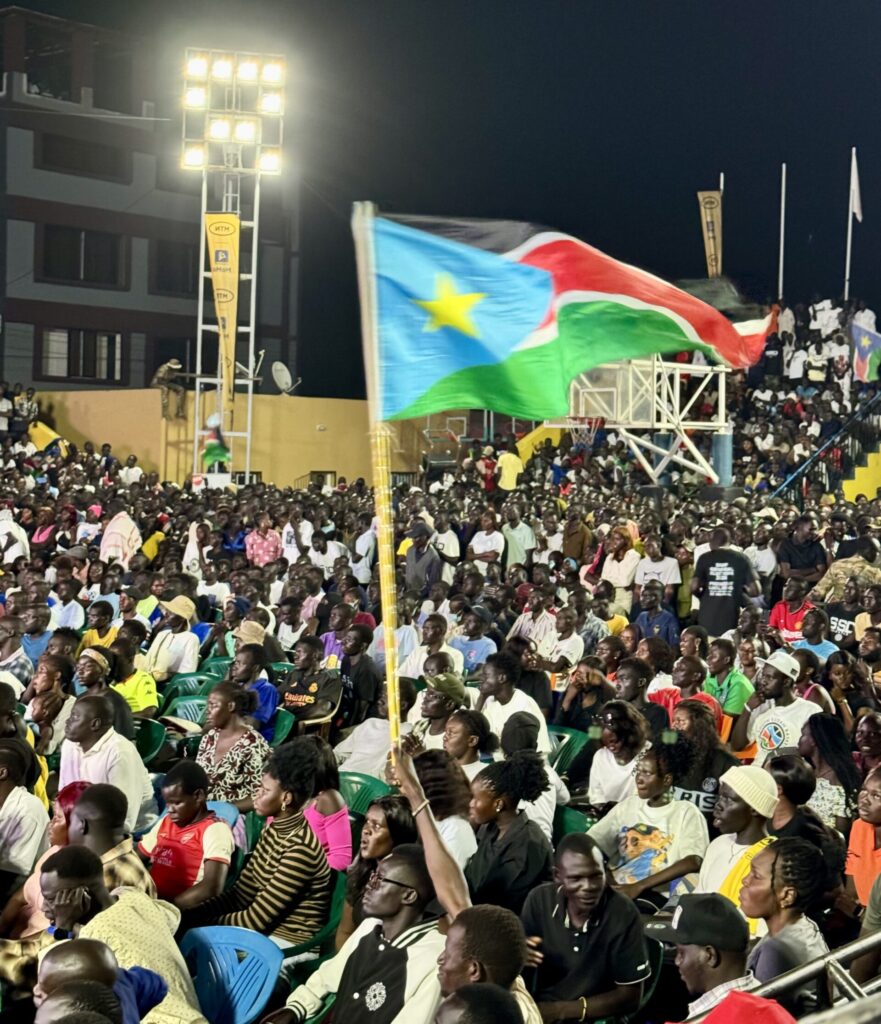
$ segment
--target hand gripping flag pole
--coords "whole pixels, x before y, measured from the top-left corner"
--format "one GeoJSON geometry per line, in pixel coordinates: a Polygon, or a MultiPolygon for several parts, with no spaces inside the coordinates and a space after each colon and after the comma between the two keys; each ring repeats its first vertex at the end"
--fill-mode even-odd
{"type": "Polygon", "coordinates": [[[370,440],[376,515],[378,522],[378,550],[383,631],[385,648],[387,697],[392,754],[400,738],[401,729],[396,638],[397,616],[397,589],[395,569],[394,526],[391,492],[391,444],[392,428],[380,418],[382,409],[381,380],[378,363],[379,356],[373,234],[374,204],[359,201],[353,206],[352,227],[355,243],[361,316],[362,342],[370,421],[370,440]]]}

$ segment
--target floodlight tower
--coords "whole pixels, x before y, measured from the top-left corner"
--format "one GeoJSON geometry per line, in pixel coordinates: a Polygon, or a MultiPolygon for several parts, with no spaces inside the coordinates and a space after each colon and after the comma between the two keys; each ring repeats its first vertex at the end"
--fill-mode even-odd
{"type": "Polygon", "coordinates": [[[261,176],[280,174],[283,136],[285,59],[277,55],[190,48],[185,53],[181,158],[183,170],[202,173],[193,452],[193,473],[198,472],[201,441],[209,432],[202,418],[215,411],[231,450],[232,465],[250,480],[253,395],[255,380],[256,314],[261,176]],[[206,217],[215,213],[232,214],[238,219],[241,236],[236,264],[236,322],[220,325],[214,286],[207,302],[205,282],[213,279],[206,241],[206,217]],[[222,326],[232,330],[233,368],[229,381],[223,379],[221,354],[222,326]],[[206,375],[203,362],[207,344],[218,346],[217,373],[212,376],[206,375]],[[248,355],[245,367],[235,357],[241,335],[247,335],[248,355]],[[243,391],[247,399],[243,425],[241,409],[233,409],[233,394],[243,391]],[[244,440],[244,459],[240,450],[244,440]]]}

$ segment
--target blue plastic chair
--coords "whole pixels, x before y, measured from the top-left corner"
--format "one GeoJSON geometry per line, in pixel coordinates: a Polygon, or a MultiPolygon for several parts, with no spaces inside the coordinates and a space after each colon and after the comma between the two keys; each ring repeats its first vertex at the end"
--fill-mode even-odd
{"type": "Polygon", "coordinates": [[[235,827],[240,817],[240,812],[233,804],[222,801],[208,801],[207,806],[208,810],[212,811],[218,818],[224,821],[229,825],[231,829],[235,827]]]}
{"type": "Polygon", "coordinates": [[[181,951],[190,968],[202,1013],[214,1024],[252,1024],[260,1019],[263,1010],[271,995],[282,965],[282,950],[266,937],[246,929],[231,927],[213,926],[191,929],[181,941],[181,951]]]}

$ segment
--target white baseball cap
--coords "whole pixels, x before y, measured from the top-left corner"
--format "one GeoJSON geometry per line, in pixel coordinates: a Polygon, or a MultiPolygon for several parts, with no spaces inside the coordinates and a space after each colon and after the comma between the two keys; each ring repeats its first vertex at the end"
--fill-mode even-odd
{"type": "Polygon", "coordinates": [[[757,664],[764,666],[768,665],[780,672],[789,679],[793,681],[797,680],[801,670],[799,662],[791,655],[782,650],[777,650],[770,655],[767,659],[756,659],[757,664]]]}

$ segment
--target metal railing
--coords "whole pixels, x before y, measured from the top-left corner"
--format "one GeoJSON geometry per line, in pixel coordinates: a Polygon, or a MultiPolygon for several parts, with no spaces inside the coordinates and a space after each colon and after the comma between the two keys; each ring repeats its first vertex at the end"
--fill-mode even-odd
{"type": "Polygon", "coordinates": [[[838,431],[825,440],[821,446],[783,481],[770,497],[781,497],[803,508],[806,486],[817,482],[827,491],[835,491],[840,483],[857,465],[859,457],[876,446],[879,438],[879,429],[871,420],[873,416],[881,416],[881,390],[867,402],[859,406],[844,422],[838,431]],[[836,456],[837,462],[833,462],[831,457],[835,448],[840,449],[840,455],[836,456]]]}
{"type": "MultiPolygon", "coordinates": [[[[750,990],[751,994],[765,998],[774,998],[815,979],[825,976],[828,981],[848,1003],[865,998],[881,990],[881,978],[875,978],[866,985],[861,987],[844,967],[860,957],[881,948],[881,932],[876,932],[854,941],[783,974],[760,986],[750,990]]],[[[704,1014],[689,1021],[689,1024],[698,1024],[709,1014],[704,1014]]],[[[814,1014],[804,1022],[816,1020],[814,1014]]]]}
{"type": "Polygon", "coordinates": [[[298,490],[306,490],[310,485],[319,483],[323,477],[323,483],[335,488],[337,481],[337,473],[333,470],[328,471],[311,471],[296,478],[292,484],[293,489],[298,490]]]}

